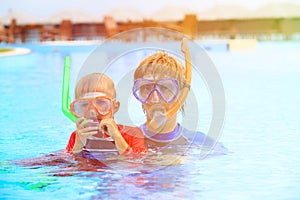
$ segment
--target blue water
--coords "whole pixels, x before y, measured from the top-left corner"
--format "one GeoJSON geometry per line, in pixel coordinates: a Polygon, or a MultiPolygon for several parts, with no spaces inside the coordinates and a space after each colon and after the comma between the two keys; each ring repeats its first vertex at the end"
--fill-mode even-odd
{"type": "MultiPolygon", "coordinates": [[[[298,146],[300,141],[300,95],[299,91],[300,79],[300,42],[260,42],[255,51],[231,52],[223,50],[210,50],[208,54],[216,66],[223,81],[226,98],[226,117],[220,141],[233,153],[226,155],[199,160],[198,151],[188,153],[182,165],[161,167],[156,170],[147,170],[143,171],[129,163],[120,165],[115,169],[99,172],[71,171],[72,176],[57,176],[58,167],[25,167],[14,165],[11,161],[41,156],[59,150],[64,149],[74,126],[61,112],[61,87],[64,55],[70,55],[72,60],[72,84],[76,79],[76,74],[90,53],[97,45],[75,46],[43,46],[33,45],[21,46],[33,49],[32,54],[9,57],[0,57],[0,103],[1,107],[0,124],[0,199],[7,199],[180,199],[300,199],[300,150],[298,146]]],[[[203,119],[199,128],[206,133],[209,123],[210,106],[208,95],[203,94],[202,101],[199,106],[203,119]]],[[[133,64],[129,59],[122,62],[133,64]]],[[[197,88],[197,80],[192,87],[197,88]]]]}

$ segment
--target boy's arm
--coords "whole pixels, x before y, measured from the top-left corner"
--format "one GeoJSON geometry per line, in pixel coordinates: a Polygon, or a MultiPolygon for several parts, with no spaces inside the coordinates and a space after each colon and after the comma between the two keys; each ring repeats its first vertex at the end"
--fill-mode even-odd
{"type": "Polygon", "coordinates": [[[120,132],[117,125],[116,124],[113,118],[110,118],[106,119],[102,119],[99,126],[102,127],[106,127],[107,129],[106,133],[111,136],[114,141],[116,146],[119,153],[120,154],[122,154],[128,151],[130,151],[130,147],[120,132]]]}
{"type": "Polygon", "coordinates": [[[86,143],[87,137],[90,136],[97,134],[98,130],[98,127],[93,126],[89,126],[89,122],[90,123],[93,121],[91,120],[84,120],[84,118],[78,118],[76,122],[76,127],[77,127],[76,131],[73,132],[70,138],[69,143],[66,149],[68,152],[72,152],[76,153],[80,152],[85,145],[86,143]]]}
{"type": "Polygon", "coordinates": [[[119,131],[118,129],[117,132],[114,134],[113,138],[115,142],[115,144],[118,150],[119,154],[124,154],[122,153],[130,152],[131,150],[130,146],[128,144],[125,140],[124,138],[119,131]]]}
{"type": "Polygon", "coordinates": [[[81,140],[80,141],[80,137],[78,137],[77,132],[78,131],[74,131],[71,135],[67,146],[66,149],[66,151],[70,153],[72,152],[77,153],[81,151],[84,145],[83,144],[81,140]]]}
{"type": "Polygon", "coordinates": [[[78,135],[78,133],[76,130],[76,134],[75,141],[74,145],[72,149],[72,152],[77,153],[81,151],[82,151],[82,149],[84,146],[85,145],[78,135]]]}

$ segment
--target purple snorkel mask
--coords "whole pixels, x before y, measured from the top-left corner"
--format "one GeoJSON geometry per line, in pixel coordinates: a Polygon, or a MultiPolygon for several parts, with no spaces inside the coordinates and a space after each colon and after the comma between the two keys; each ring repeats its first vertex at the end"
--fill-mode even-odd
{"type": "Polygon", "coordinates": [[[149,98],[154,91],[156,91],[159,95],[166,103],[170,103],[171,102],[178,96],[179,92],[179,85],[178,81],[172,78],[166,78],[160,79],[157,81],[141,78],[134,80],[133,93],[137,100],[138,100],[142,103],[148,102],[149,98]]]}

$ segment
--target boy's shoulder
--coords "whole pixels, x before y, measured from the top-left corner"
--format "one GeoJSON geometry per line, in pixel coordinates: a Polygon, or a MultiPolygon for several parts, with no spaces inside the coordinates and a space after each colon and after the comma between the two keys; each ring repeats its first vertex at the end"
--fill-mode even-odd
{"type": "Polygon", "coordinates": [[[117,125],[119,130],[122,134],[125,134],[137,137],[138,136],[143,136],[143,134],[140,128],[135,126],[131,126],[120,124],[117,125]]]}

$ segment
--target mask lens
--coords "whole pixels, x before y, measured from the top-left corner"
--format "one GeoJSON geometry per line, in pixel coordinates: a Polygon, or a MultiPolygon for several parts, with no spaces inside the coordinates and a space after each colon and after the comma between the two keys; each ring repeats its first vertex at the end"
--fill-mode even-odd
{"type": "Polygon", "coordinates": [[[134,84],[133,91],[134,94],[137,99],[143,103],[147,102],[149,98],[149,97],[153,92],[155,89],[163,99],[164,101],[168,103],[175,99],[179,92],[179,86],[178,82],[174,79],[170,78],[164,78],[166,79],[161,79],[155,83],[154,81],[145,79],[137,79],[134,84]]]}
{"type": "Polygon", "coordinates": [[[99,113],[103,115],[108,114],[110,112],[111,108],[111,101],[107,99],[103,98],[96,98],[93,102],[95,107],[96,107],[99,113]]]}
{"type": "Polygon", "coordinates": [[[154,87],[154,83],[152,81],[144,80],[137,80],[134,84],[133,92],[135,96],[139,101],[144,102],[147,100],[154,87]]]}
{"type": "Polygon", "coordinates": [[[85,100],[81,99],[83,100],[78,100],[73,103],[72,106],[73,108],[71,109],[75,115],[80,116],[80,117],[83,116],[87,109],[89,105],[89,100],[85,100]]]}
{"type": "Polygon", "coordinates": [[[170,102],[170,101],[174,100],[174,98],[178,95],[179,89],[178,82],[176,80],[172,79],[162,79],[158,81],[156,85],[157,89],[162,97],[163,97],[166,102],[170,102]]]}

